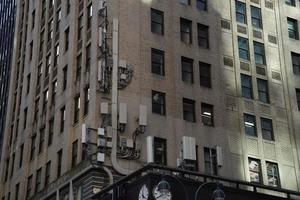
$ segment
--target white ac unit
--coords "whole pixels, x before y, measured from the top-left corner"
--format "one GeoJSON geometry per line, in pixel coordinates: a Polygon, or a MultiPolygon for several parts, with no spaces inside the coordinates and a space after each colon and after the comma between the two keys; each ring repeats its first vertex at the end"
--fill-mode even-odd
{"type": "Polygon", "coordinates": [[[150,136],[147,136],[146,140],[147,144],[147,163],[153,163],[154,161],[154,137],[150,136]]]}
{"type": "Polygon", "coordinates": [[[119,108],[119,123],[122,124],[127,124],[127,104],[125,103],[120,103],[119,108]]]}
{"type": "Polygon", "coordinates": [[[186,160],[191,160],[195,161],[196,159],[196,145],[195,138],[186,136],[183,136],[182,144],[183,152],[183,159],[186,160]]]}
{"type": "Polygon", "coordinates": [[[105,160],[105,154],[103,153],[97,153],[97,162],[102,162],[102,164],[105,160]]]}
{"type": "Polygon", "coordinates": [[[222,148],[220,146],[216,146],[217,161],[217,163],[218,167],[222,167],[223,165],[223,155],[222,148]]]}
{"type": "Polygon", "coordinates": [[[109,113],[108,108],[108,103],[106,102],[102,102],[101,105],[101,114],[108,114],[109,113]]]}
{"type": "Polygon", "coordinates": [[[81,140],[82,144],[88,143],[87,142],[87,137],[86,136],[87,132],[86,128],[86,124],[82,124],[81,140]]]}
{"type": "Polygon", "coordinates": [[[140,105],[139,112],[139,125],[142,126],[147,126],[147,106],[145,105],[140,105]]]}
{"type": "Polygon", "coordinates": [[[99,137],[103,137],[105,134],[105,129],[103,128],[98,128],[98,135],[99,137]]]}

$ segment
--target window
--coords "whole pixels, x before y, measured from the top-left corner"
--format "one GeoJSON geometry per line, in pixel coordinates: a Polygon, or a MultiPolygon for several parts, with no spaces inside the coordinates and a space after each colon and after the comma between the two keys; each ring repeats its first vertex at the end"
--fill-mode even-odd
{"type": "Polygon", "coordinates": [[[41,190],[41,180],[42,176],[41,178],[42,172],[42,168],[41,168],[37,170],[36,175],[36,179],[35,183],[36,181],[35,188],[35,193],[36,193],[41,190]]]}
{"type": "Polygon", "coordinates": [[[70,12],[71,5],[70,0],[67,0],[66,5],[67,3],[66,8],[66,13],[69,14],[70,12]]]}
{"type": "Polygon", "coordinates": [[[57,86],[57,81],[55,80],[52,84],[52,98],[51,96],[52,101],[51,103],[53,107],[54,104],[55,105],[56,100],[57,86]]]}
{"type": "Polygon", "coordinates": [[[214,116],[213,105],[208,104],[204,103],[201,103],[201,111],[202,123],[207,126],[214,126],[214,116]]]}
{"type": "Polygon", "coordinates": [[[181,37],[181,41],[185,43],[190,44],[192,43],[192,22],[189,20],[182,18],[180,18],[180,27],[181,37]]]}
{"type": "Polygon", "coordinates": [[[33,52],[33,42],[31,42],[30,45],[30,52],[29,59],[32,60],[33,52]]]}
{"type": "Polygon", "coordinates": [[[198,45],[201,47],[208,49],[209,47],[209,27],[205,25],[201,24],[198,24],[198,45]]]}
{"type": "Polygon", "coordinates": [[[157,114],[164,115],[166,114],[166,108],[165,93],[163,93],[155,91],[152,90],[152,112],[157,114]]]}
{"type": "Polygon", "coordinates": [[[252,77],[244,74],[241,74],[241,82],[242,92],[242,96],[249,99],[253,99],[253,90],[252,81],[252,77]]]}
{"type": "Polygon", "coordinates": [[[46,75],[44,76],[48,77],[50,75],[51,67],[51,55],[48,55],[46,58],[46,64],[45,71],[46,75]]]}
{"type": "Polygon", "coordinates": [[[300,110],[300,89],[298,88],[294,89],[296,90],[296,98],[299,112],[300,110]]]}
{"type": "Polygon", "coordinates": [[[23,143],[20,147],[20,153],[19,157],[20,155],[19,160],[19,168],[21,168],[23,163],[23,155],[24,151],[23,153],[24,149],[24,145],[23,143]]]}
{"type": "Polygon", "coordinates": [[[26,200],[27,198],[28,200],[31,195],[32,187],[32,183],[33,175],[30,175],[27,179],[27,183],[26,196],[26,200]]]}
{"type": "Polygon", "coordinates": [[[56,31],[59,31],[59,27],[61,19],[61,9],[58,9],[56,13],[56,31]]]}
{"type": "Polygon", "coordinates": [[[47,106],[49,95],[48,88],[46,91],[45,89],[43,96],[44,96],[43,101],[43,110],[44,112],[47,108],[47,106]]]}
{"type": "Polygon", "coordinates": [[[295,1],[296,0],[285,0],[285,3],[288,5],[292,6],[296,6],[295,1]]]}
{"type": "Polygon", "coordinates": [[[182,76],[182,81],[189,83],[193,83],[193,60],[189,58],[183,57],[181,57],[182,76]]]}
{"type": "Polygon", "coordinates": [[[206,63],[200,62],[199,61],[199,66],[200,80],[200,84],[201,86],[211,88],[211,65],[206,63]]]}
{"type": "Polygon", "coordinates": [[[299,39],[298,28],[297,20],[291,18],[287,18],[288,33],[289,37],[290,38],[298,40],[299,39]]]}
{"type": "Polygon", "coordinates": [[[31,29],[34,29],[35,25],[35,10],[33,10],[31,16],[32,14],[32,20],[31,29]]]}
{"type": "Polygon", "coordinates": [[[54,132],[54,118],[51,118],[49,121],[49,129],[48,142],[48,146],[52,145],[54,132]]]}
{"type": "Polygon", "coordinates": [[[268,85],[268,81],[266,80],[261,79],[257,79],[257,83],[258,91],[259,100],[264,103],[270,103],[269,96],[268,85]]]}
{"type": "Polygon", "coordinates": [[[251,136],[257,136],[256,118],[254,115],[246,114],[244,114],[244,120],[245,134],[251,136]]]}
{"type": "Polygon", "coordinates": [[[39,97],[36,101],[35,99],[34,110],[34,122],[37,122],[39,110],[39,97]]]}
{"type": "Polygon", "coordinates": [[[279,172],[278,168],[278,164],[270,162],[266,162],[267,173],[268,181],[268,185],[270,186],[277,187],[281,187],[280,180],[279,172]]]}
{"type": "Polygon", "coordinates": [[[249,169],[250,177],[250,182],[260,184],[262,183],[262,179],[261,164],[260,160],[251,158],[248,158],[249,169]]]}
{"type": "Polygon", "coordinates": [[[36,134],[34,134],[31,138],[31,144],[30,157],[30,161],[33,160],[35,152],[35,146],[36,138],[36,134]]]}
{"type": "Polygon", "coordinates": [[[249,60],[249,50],[248,39],[242,37],[238,37],[238,41],[239,55],[240,59],[249,60]]]}
{"type": "Polygon", "coordinates": [[[196,4],[197,3],[196,7],[197,5],[197,9],[204,11],[208,10],[207,9],[207,0],[197,0],[196,4]]]}
{"type": "Polygon", "coordinates": [[[271,119],[263,118],[261,116],[261,123],[262,135],[263,139],[267,140],[271,140],[274,141],[274,137],[273,128],[272,120],[271,119]]]}
{"type": "Polygon", "coordinates": [[[257,42],[252,43],[254,44],[254,49],[255,63],[258,64],[265,65],[265,53],[264,44],[257,42]]]}
{"type": "Polygon", "coordinates": [[[79,121],[80,107],[80,97],[81,96],[77,95],[74,100],[74,123],[77,123],[79,121]]]}
{"type": "Polygon", "coordinates": [[[93,10],[92,5],[89,5],[87,8],[87,16],[88,14],[87,19],[87,30],[89,30],[90,29],[92,24],[92,20],[93,10]]]}
{"type": "Polygon", "coordinates": [[[195,107],[195,101],[190,99],[183,98],[183,119],[190,122],[196,122],[195,107]]]}
{"type": "Polygon", "coordinates": [[[63,154],[62,149],[58,151],[57,154],[57,177],[58,179],[61,175],[62,161],[62,152],[63,154]]]}
{"type": "Polygon", "coordinates": [[[11,168],[11,172],[10,177],[12,177],[14,173],[15,161],[15,153],[13,153],[12,156],[12,161],[11,168]]]}
{"type": "Polygon", "coordinates": [[[297,75],[300,75],[300,54],[292,52],[291,53],[292,61],[293,69],[293,73],[297,75]]]}
{"type": "Polygon", "coordinates": [[[76,81],[79,81],[81,77],[81,66],[82,58],[82,54],[81,54],[77,56],[77,60],[76,71],[76,81]]]}
{"type": "Polygon", "coordinates": [[[60,49],[58,44],[55,48],[54,62],[54,66],[57,66],[58,65],[59,53],[59,49],[60,49]]]}
{"type": "Polygon", "coordinates": [[[217,175],[217,159],[216,150],[212,148],[210,148],[204,147],[204,159],[205,169],[205,173],[213,175],[217,175]]]}
{"type": "Polygon", "coordinates": [[[164,13],[161,11],[153,9],[151,9],[151,30],[154,34],[155,33],[162,35],[164,34],[164,13]]]}
{"type": "Polygon", "coordinates": [[[69,29],[68,27],[65,31],[65,43],[64,48],[65,46],[65,52],[68,50],[69,46],[69,29]]]}
{"type": "Polygon", "coordinates": [[[24,110],[24,118],[23,125],[23,129],[26,129],[27,121],[27,117],[28,109],[27,106],[24,110]]]}
{"type": "Polygon", "coordinates": [[[74,143],[73,141],[72,148],[72,160],[71,164],[72,168],[76,166],[77,164],[77,157],[78,145],[78,141],[77,139],[74,143]]]}
{"type": "Polygon", "coordinates": [[[190,0],[180,0],[180,3],[186,5],[190,5],[190,0]]]}
{"type": "Polygon", "coordinates": [[[31,74],[28,74],[27,77],[27,85],[26,94],[29,94],[30,90],[30,86],[31,74]]]}
{"type": "Polygon", "coordinates": [[[245,24],[247,23],[246,8],[246,4],[242,2],[238,1],[235,2],[236,10],[236,21],[241,23],[245,24]]]}
{"type": "Polygon", "coordinates": [[[45,136],[45,128],[41,128],[43,129],[40,129],[40,137],[39,144],[39,148],[38,152],[41,153],[42,152],[44,148],[45,136]]]}
{"type": "Polygon", "coordinates": [[[18,200],[19,199],[19,195],[20,183],[17,183],[15,187],[15,200],[18,200]]]}
{"type": "Polygon", "coordinates": [[[65,117],[65,106],[61,108],[60,111],[60,132],[64,132],[65,117]]]}
{"type": "Polygon", "coordinates": [[[167,151],[166,140],[161,138],[154,137],[154,163],[156,164],[163,165],[167,165],[167,151]]]}
{"type": "Polygon", "coordinates": [[[257,7],[251,6],[251,16],[252,26],[256,28],[262,28],[262,22],[261,9],[257,7]]]}
{"type": "Polygon", "coordinates": [[[65,90],[67,86],[67,76],[68,66],[65,66],[63,69],[63,90],[65,90]]]}
{"type": "Polygon", "coordinates": [[[152,47],[151,52],[151,69],[152,73],[164,76],[165,74],[165,68],[164,64],[165,60],[164,56],[164,52],[160,50],[154,49],[152,47]]]}
{"type": "Polygon", "coordinates": [[[89,44],[86,48],[86,67],[85,71],[88,72],[90,71],[91,63],[91,45],[89,44]]]}
{"type": "Polygon", "coordinates": [[[45,178],[45,187],[48,186],[48,185],[50,182],[51,166],[51,161],[48,161],[46,165],[45,178]]]}
{"type": "Polygon", "coordinates": [[[89,85],[87,86],[86,87],[84,91],[84,115],[87,115],[89,111],[89,107],[90,95],[90,89],[89,85]]]}

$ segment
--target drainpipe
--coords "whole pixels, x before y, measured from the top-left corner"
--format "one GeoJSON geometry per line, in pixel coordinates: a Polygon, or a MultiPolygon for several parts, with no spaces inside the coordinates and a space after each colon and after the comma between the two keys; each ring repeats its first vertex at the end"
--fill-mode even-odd
{"type": "Polygon", "coordinates": [[[119,164],[117,160],[117,153],[118,131],[118,74],[119,52],[119,24],[118,19],[114,18],[113,21],[113,49],[112,47],[113,55],[113,59],[112,80],[112,112],[111,116],[112,118],[112,145],[111,160],[113,168],[119,173],[123,175],[127,175],[131,173],[132,172],[131,170],[122,168],[119,164]]]}
{"type": "Polygon", "coordinates": [[[112,171],[107,168],[108,167],[103,166],[103,170],[108,174],[109,180],[109,184],[112,185],[113,183],[113,176],[111,172],[112,171]]]}

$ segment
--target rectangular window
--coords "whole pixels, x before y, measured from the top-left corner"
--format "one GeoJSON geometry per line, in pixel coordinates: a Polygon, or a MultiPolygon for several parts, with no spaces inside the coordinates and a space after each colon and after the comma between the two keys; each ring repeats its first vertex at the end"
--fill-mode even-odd
{"type": "Polygon", "coordinates": [[[19,168],[21,168],[23,163],[23,157],[24,149],[24,145],[23,143],[20,147],[20,153],[19,157],[20,155],[19,160],[19,168]]]}
{"type": "Polygon", "coordinates": [[[299,38],[298,28],[298,24],[297,20],[291,18],[287,18],[288,33],[289,37],[290,38],[298,40],[299,38]]]}
{"type": "Polygon", "coordinates": [[[24,110],[24,118],[23,125],[23,129],[26,129],[27,121],[27,117],[28,109],[27,106],[24,110]]]}
{"type": "Polygon", "coordinates": [[[159,50],[151,48],[151,69],[152,73],[164,76],[165,74],[165,64],[164,66],[165,60],[164,55],[164,51],[159,50]]]}
{"type": "Polygon", "coordinates": [[[257,7],[251,6],[251,16],[252,26],[256,28],[262,28],[262,22],[261,9],[257,7]]]}
{"type": "Polygon", "coordinates": [[[79,81],[81,77],[81,70],[82,58],[82,54],[81,54],[77,56],[77,60],[76,71],[76,81],[79,81]]]}
{"type": "Polygon", "coordinates": [[[54,129],[54,118],[51,118],[49,121],[49,128],[48,143],[48,148],[51,144],[52,146],[53,141],[54,129]]]}
{"type": "Polygon", "coordinates": [[[251,136],[255,136],[256,138],[257,134],[256,117],[253,115],[248,114],[244,114],[244,122],[245,134],[251,136]]]}
{"type": "Polygon", "coordinates": [[[204,159],[205,169],[205,173],[213,175],[217,175],[217,159],[216,150],[212,148],[210,148],[204,147],[204,159]]]}
{"type": "Polygon", "coordinates": [[[71,164],[72,168],[76,166],[77,164],[77,157],[78,145],[78,141],[77,139],[74,143],[73,141],[72,148],[72,163],[71,164]]]}
{"type": "Polygon", "coordinates": [[[167,151],[166,140],[161,138],[154,137],[154,163],[156,164],[163,165],[167,165],[167,151]]]}
{"type": "Polygon", "coordinates": [[[74,100],[74,123],[77,123],[79,121],[80,107],[80,97],[81,96],[77,95],[74,100]]]}
{"type": "Polygon", "coordinates": [[[52,92],[51,101],[52,99],[51,105],[54,106],[56,101],[57,87],[57,80],[55,80],[52,84],[52,92]]]}
{"type": "Polygon", "coordinates": [[[48,185],[50,182],[51,166],[51,161],[48,161],[46,165],[45,178],[45,187],[48,186],[48,185]]]}
{"type": "Polygon", "coordinates": [[[38,152],[40,153],[44,150],[45,136],[45,128],[41,128],[43,129],[40,129],[40,137],[39,144],[39,148],[38,152]]]}
{"type": "Polygon", "coordinates": [[[246,4],[242,2],[238,1],[235,2],[236,12],[236,21],[241,23],[245,24],[247,23],[246,8],[246,4]]]}
{"type": "Polygon", "coordinates": [[[26,94],[29,94],[30,90],[30,86],[31,74],[28,74],[27,77],[27,85],[26,94]]]}
{"type": "Polygon", "coordinates": [[[200,82],[200,85],[204,87],[211,88],[211,65],[206,63],[200,62],[199,63],[200,82]]]}
{"type": "Polygon", "coordinates": [[[61,175],[62,165],[62,152],[63,154],[62,150],[61,148],[61,150],[57,152],[57,177],[58,179],[61,175]]]}
{"type": "Polygon", "coordinates": [[[196,7],[197,5],[197,9],[204,11],[207,11],[207,0],[197,0],[196,4],[197,3],[196,7]]]}
{"type": "Polygon", "coordinates": [[[270,103],[269,96],[268,81],[266,80],[261,79],[257,79],[257,83],[258,91],[259,100],[264,103],[270,103]]]}
{"type": "Polygon", "coordinates": [[[265,65],[265,53],[264,44],[257,42],[252,43],[254,44],[254,49],[255,63],[258,64],[265,65]]]}
{"type": "Polygon", "coordinates": [[[65,117],[66,112],[65,114],[66,111],[65,110],[65,106],[61,108],[60,111],[60,131],[61,133],[64,132],[65,117]]]}
{"type": "Polygon", "coordinates": [[[266,162],[267,173],[268,181],[268,185],[274,187],[281,187],[280,180],[278,165],[278,164],[270,162],[266,162]]]}
{"type": "Polygon", "coordinates": [[[17,183],[15,187],[15,200],[18,200],[19,199],[19,195],[20,183],[17,183]]]}
{"type": "Polygon", "coordinates": [[[182,18],[180,18],[180,27],[181,37],[181,41],[187,44],[191,44],[192,42],[192,21],[182,18]]]}
{"type": "Polygon", "coordinates": [[[42,173],[42,168],[41,168],[37,170],[36,175],[36,179],[35,183],[36,181],[35,188],[35,193],[36,193],[41,190],[41,181],[42,175],[41,177],[42,173]]]}
{"type": "Polygon", "coordinates": [[[293,52],[291,52],[292,61],[293,69],[293,73],[297,75],[300,75],[300,54],[293,52]]]}
{"type": "Polygon", "coordinates": [[[183,57],[181,57],[182,76],[182,81],[189,83],[193,83],[193,60],[189,58],[183,57]]]}
{"type": "Polygon", "coordinates": [[[300,89],[298,88],[294,89],[296,90],[296,99],[298,107],[299,112],[300,110],[300,89]]]}
{"type": "Polygon", "coordinates": [[[165,115],[166,113],[166,106],[165,93],[163,93],[155,91],[152,90],[152,113],[160,114],[161,115],[165,115]]]}
{"type": "Polygon", "coordinates": [[[196,122],[195,105],[195,101],[190,99],[184,98],[183,99],[183,119],[190,122],[196,122]]]}
{"type": "Polygon", "coordinates": [[[89,44],[86,48],[86,70],[85,68],[86,72],[88,72],[90,71],[91,63],[91,45],[89,44]]]}
{"type": "Polygon", "coordinates": [[[288,5],[292,6],[296,6],[295,0],[285,0],[285,3],[288,5]]]}
{"type": "Polygon", "coordinates": [[[33,10],[32,13],[32,20],[31,29],[34,29],[35,25],[35,10],[33,10]]]}
{"type": "Polygon", "coordinates": [[[68,66],[65,66],[63,69],[63,90],[65,90],[67,86],[67,78],[68,66]]]}
{"type": "Polygon", "coordinates": [[[10,177],[12,177],[14,173],[15,161],[15,153],[12,154],[12,159],[11,170],[10,177]]]}
{"type": "Polygon", "coordinates": [[[60,52],[59,43],[56,47],[55,45],[55,49],[54,62],[54,66],[57,66],[59,61],[59,50],[60,52]]]}
{"type": "Polygon", "coordinates": [[[249,99],[253,99],[253,90],[252,81],[252,77],[244,74],[241,74],[241,82],[242,92],[242,96],[249,99]]]}
{"type": "Polygon", "coordinates": [[[208,49],[209,47],[209,27],[205,25],[201,24],[198,24],[198,45],[201,47],[208,49]]]}
{"type": "Polygon", "coordinates": [[[151,30],[154,34],[155,33],[162,35],[164,34],[164,13],[161,11],[154,9],[151,8],[151,30]]]}
{"type": "Polygon", "coordinates": [[[32,185],[33,175],[31,175],[27,178],[27,182],[26,195],[26,199],[29,199],[30,195],[31,197],[32,185]]]}
{"type": "Polygon", "coordinates": [[[90,89],[89,85],[87,86],[86,87],[84,91],[84,115],[87,115],[89,111],[90,94],[90,89]]]}
{"type": "Polygon", "coordinates": [[[262,135],[263,139],[268,140],[274,141],[273,125],[272,121],[271,119],[263,118],[261,116],[261,123],[262,135]]]}
{"type": "Polygon", "coordinates": [[[249,50],[248,39],[244,38],[239,36],[238,38],[238,42],[239,54],[240,59],[249,60],[249,50]]]}
{"type": "Polygon", "coordinates": [[[207,126],[214,126],[214,114],[213,105],[207,104],[205,103],[201,103],[201,111],[202,123],[207,126]]]}
{"type": "Polygon", "coordinates": [[[93,8],[91,3],[87,8],[87,30],[89,30],[90,29],[92,25],[92,22],[93,8]]]}
{"type": "Polygon", "coordinates": [[[36,134],[34,134],[31,138],[31,144],[30,157],[30,161],[33,160],[35,152],[35,146],[36,138],[36,134]]]}
{"type": "Polygon", "coordinates": [[[65,46],[65,53],[69,48],[69,32],[70,32],[68,27],[65,31],[65,43],[64,48],[65,46]]]}
{"type": "Polygon", "coordinates": [[[250,181],[250,182],[260,184],[262,183],[262,179],[261,164],[260,160],[252,158],[248,158],[249,169],[250,181]]]}

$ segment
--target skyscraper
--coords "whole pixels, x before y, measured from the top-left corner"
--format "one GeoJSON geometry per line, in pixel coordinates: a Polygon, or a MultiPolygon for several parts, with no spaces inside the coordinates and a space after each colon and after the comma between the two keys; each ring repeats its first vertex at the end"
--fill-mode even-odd
{"type": "MultiPolygon", "coordinates": [[[[0,3],[0,103],[0,151],[1,153],[5,123],[6,110],[8,97],[9,87],[9,81],[11,66],[12,53],[13,47],[14,29],[15,21],[16,5],[15,0],[9,1],[1,0],[0,3]]],[[[0,159],[1,161],[1,154],[0,159]]]]}
{"type": "Polygon", "coordinates": [[[300,65],[298,22],[300,8],[299,1],[265,0],[111,0],[46,0],[37,1],[19,0],[18,4],[15,48],[4,142],[3,161],[1,165],[1,180],[0,197],[43,199],[70,198],[86,199],[120,177],[133,172],[147,163],[155,163],[265,185],[299,191],[300,180],[299,161],[299,117],[300,94],[298,69],[300,65]]]}

